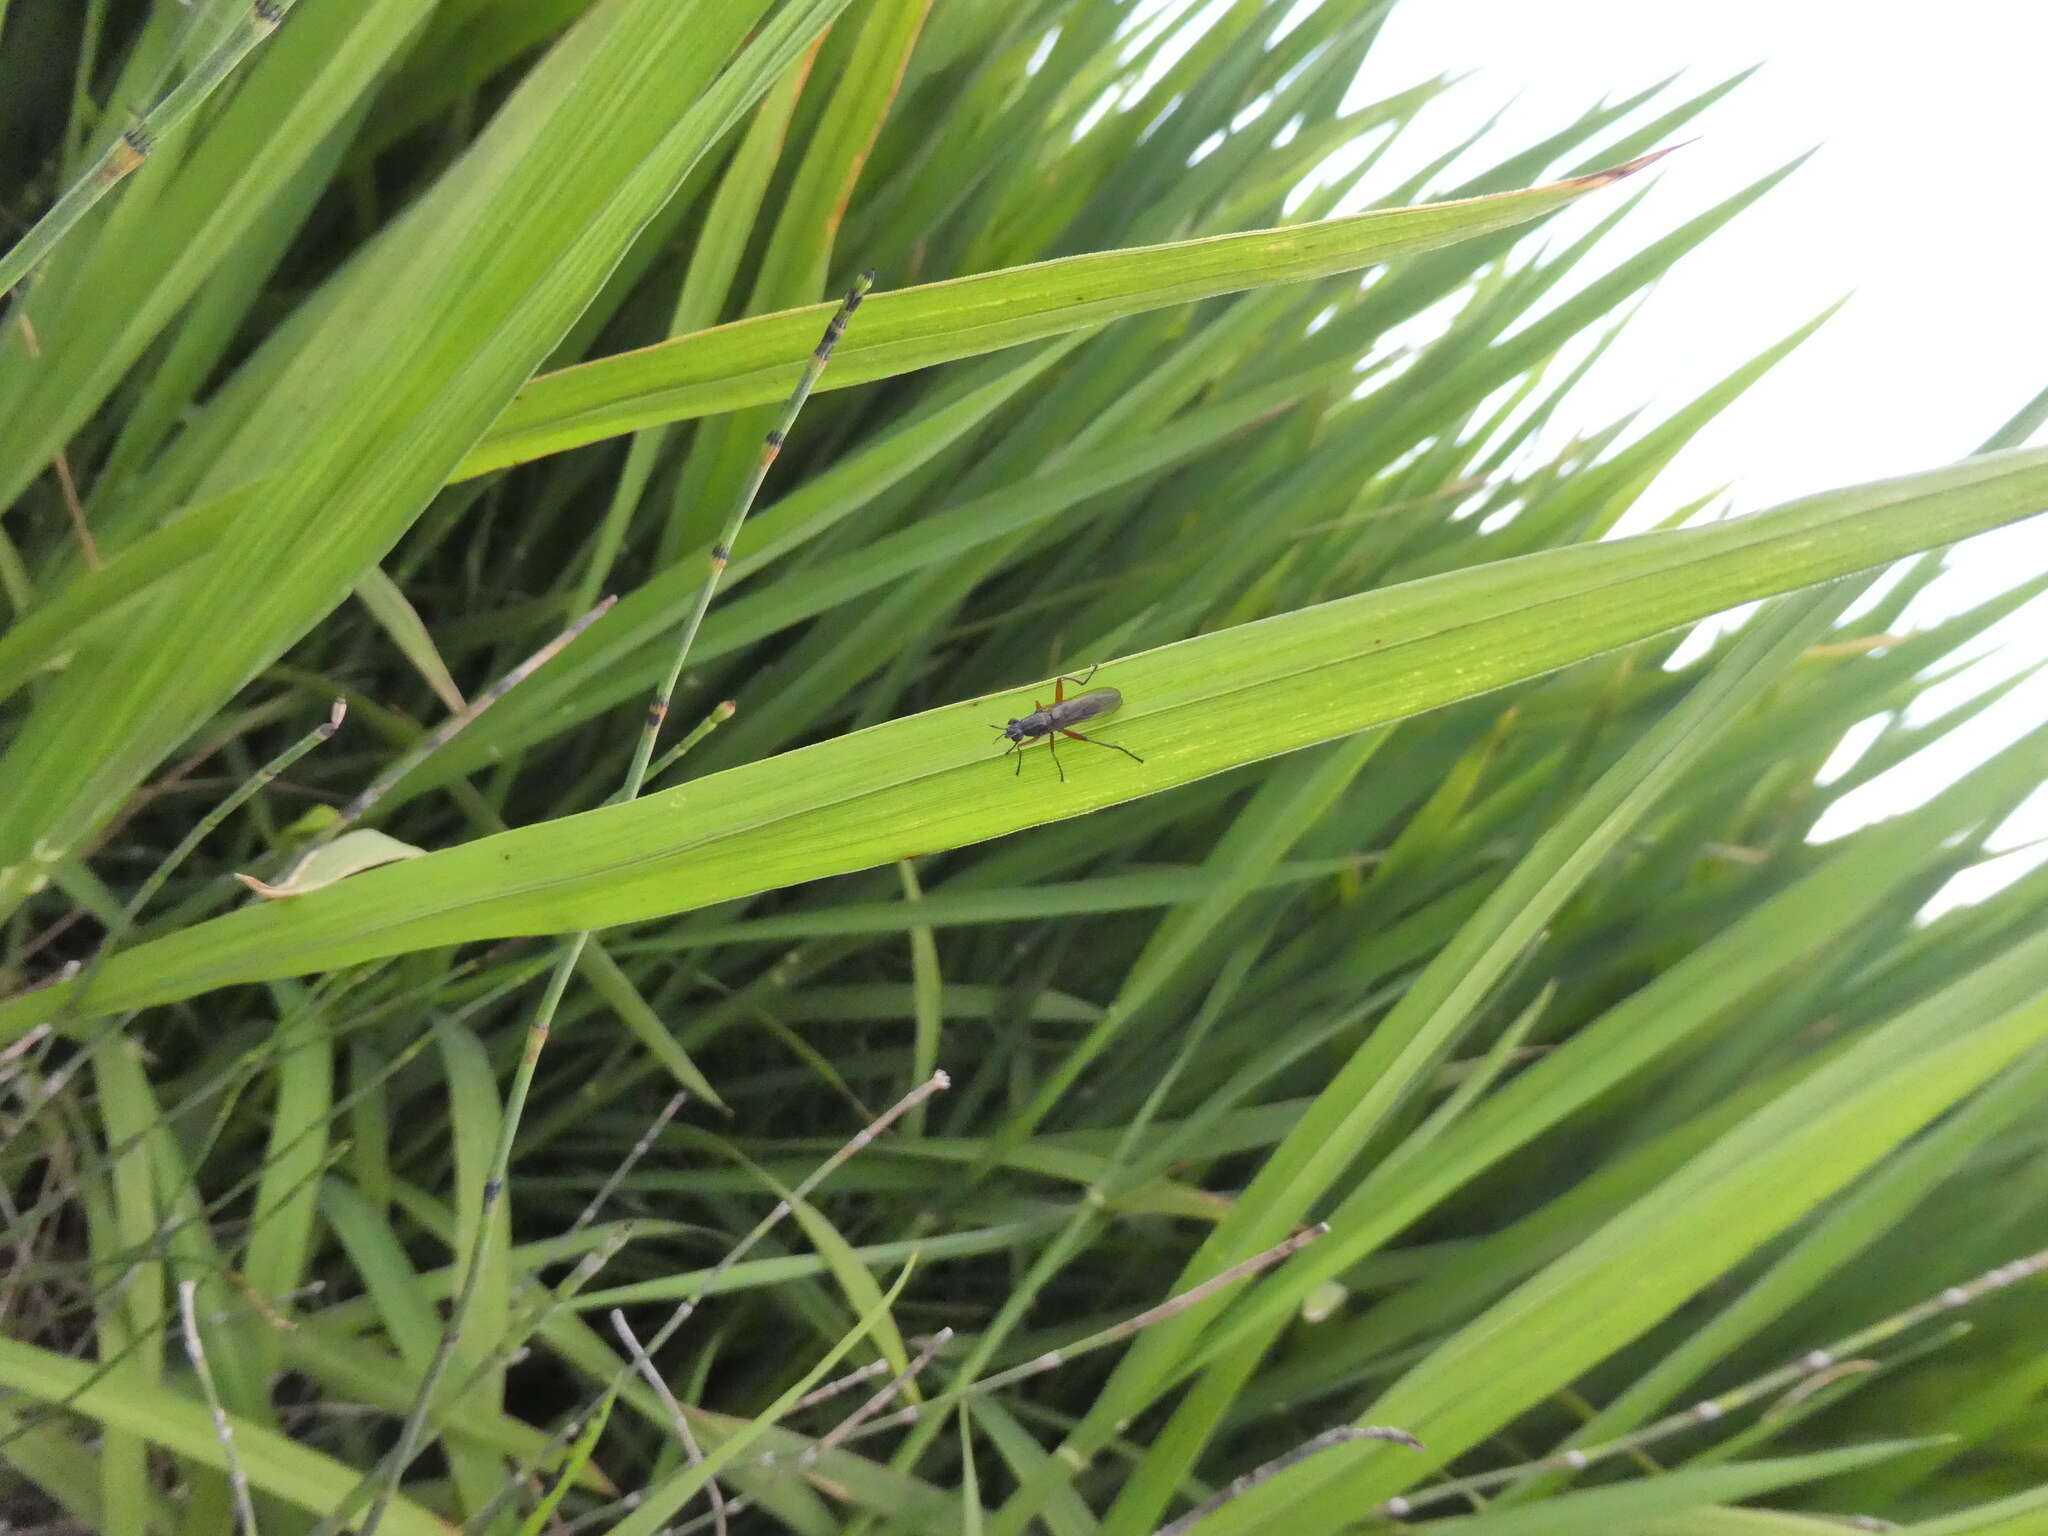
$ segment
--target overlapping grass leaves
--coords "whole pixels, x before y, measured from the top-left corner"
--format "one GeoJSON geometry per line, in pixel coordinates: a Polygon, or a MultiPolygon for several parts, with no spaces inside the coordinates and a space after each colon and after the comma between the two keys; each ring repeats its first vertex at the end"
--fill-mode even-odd
{"type": "MultiPolygon", "coordinates": [[[[123,1008],[172,1000],[214,985],[324,969],[416,948],[523,933],[605,927],[952,847],[1102,807],[1513,683],[1756,598],[1839,576],[2030,514],[2048,495],[2048,451],[2017,450],[1941,471],[1819,497],[1747,519],[1503,561],[1241,627],[1121,660],[1113,674],[1127,701],[1114,726],[1145,762],[1084,760],[1069,781],[1004,782],[975,731],[989,711],[1024,713],[1022,696],[966,701],[618,807],[486,840],[205,925],[118,958],[96,984],[101,1006],[123,1008]]],[[[62,1006],[58,988],[0,1009],[0,1030],[16,1033],[62,1006]]]]}

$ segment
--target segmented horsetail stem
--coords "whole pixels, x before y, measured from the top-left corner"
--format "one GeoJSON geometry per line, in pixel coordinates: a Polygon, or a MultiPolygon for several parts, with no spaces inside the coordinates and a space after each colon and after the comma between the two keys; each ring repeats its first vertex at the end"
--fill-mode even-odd
{"type": "MultiPolygon", "coordinates": [[[[657,1396],[669,1418],[670,1426],[690,1465],[694,1467],[703,1461],[703,1453],[689,1426],[684,1410],[642,1346],[621,1309],[613,1308],[608,1315],[614,1330],[625,1345],[633,1365],[657,1396]]],[[[715,1527],[720,1536],[726,1532],[727,1505],[722,1490],[715,1478],[706,1479],[705,1490],[710,1500],[715,1527]]]]}
{"type": "MultiPolygon", "coordinates": [[[[939,1070],[859,1131],[808,1175],[734,1246],[676,1307],[658,1332],[647,1341],[642,1352],[649,1356],[660,1350],[695,1310],[696,1305],[717,1281],[816,1187],[878,1137],[888,1127],[933,1094],[950,1088],[948,1075],[939,1070]]],[[[610,1383],[593,1399],[587,1400],[568,1418],[571,1425],[607,1408],[639,1367],[629,1361],[616,1371],[610,1383]]],[[[517,1481],[509,1479],[498,1498],[472,1517],[466,1529],[481,1529],[498,1503],[509,1496],[517,1481]]],[[[541,1449],[533,1464],[539,1465],[567,1444],[574,1428],[556,1433],[541,1449]]],[[[345,1511],[329,1517],[333,1521],[344,1517],[345,1511]]]]}
{"type": "Polygon", "coordinates": [[[1475,1493],[1547,1472],[1577,1472],[1598,1461],[1630,1452],[1684,1430],[1711,1423],[1784,1389],[1794,1388],[1823,1373],[1836,1371],[1862,1352],[1912,1328],[2028,1278],[2048,1272],[2048,1249],[1991,1269],[1965,1283],[1949,1286],[1922,1302],[1887,1317],[1714,1398],[1701,1400],[1627,1435],[1592,1445],[1570,1448],[1539,1459],[1440,1484],[1380,1504],[1381,1513],[1401,1519],[1424,1505],[1475,1493]]]}
{"type": "Polygon", "coordinates": [[[837,1169],[859,1153],[892,1124],[934,1094],[951,1088],[950,1077],[943,1071],[936,1071],[848,1140],[838,1151],[821,1163],[721,1258],[689,1296],[677,1306],[649,1343],[650,1351],[659,1350],[693,1313],[698,1302],[733,1266],[837,1169]]]}
{"type": "Polygon", "coordinates": [[[208,1406],[227,1472],[237,1517],[237,1530],[248,1536],[257,1536],[257,1527],[247,1475],[239,1456],[231,1423],[220,1399],[205,1351],[195,1307],[196,1282],[189,1279],[179,1282],[177,1289],[181,1322],[188,1355],[208,1406]]]}
{"type": "Polygon", "coordinates": [[[112,140],[92,165],[57,199],[17,243],[0,255],[0,298],[4,298],[106,194],[144,164],[154,145],[202,104],[254,48],[274,31],[297,0],[257,0],[244,14],[244,24],[229,30],[219,41],[146,116],[112,140]]]}
{"type": "Polygon", "coordinates": [[[797,1471],[808,1468],[847,1439],[867,1420],[871,1418],[906,1389],[952,1339],[954,1330],[946,1326],[928,1340],[902,1371],[867,1399],[850,1415],[798,1455],[795,1464],[797,1471]]]}
{"type": "Polygon", "coordinates": [[[664,1107],[647,1127],[623,1160],[614,1168],[575,1219],[568,1231],[568,1235],[574,1234],[590,1224],[636,1165],[645,1157],[668,1124],[681,1109],[689,1096],[687,1090],[679,1090],[673,1094],[664,1107]]]}
{"type": "Polygon", "coordinates": [[[607,596],[523,661],[513,667],[468,704],[414,744],[341,809],[337,815],[306,848],[275,884],[286,887],[320,848],[326,846],[363,817],[408,774],[445,747],[479,717],[556,656],[615,605],[617,596],[607,596]]]}
{"type": "MultiPolygon", "coordinates": [[[[826,1434],[803,1448],[794,1458],[779,1458],[771,1453],[757,1459],[763,1470],[786,1465],[791,1472],[805,1472],[852,1435],[860,1425],[901,1393],[954,1337],[952,1328],[942,1328],[938,1334],[926,1340],[907,1366],[826,1434]]],[[[742,1495],[727,1502],[721,1511],[715,1507],[710,1518],[716,1536],[723,1536],[727,1526],[722,1516],[741,1513],[753,1507],[755,1499],[742,1495]]],[[[887,1370],[887,1361],[879,1361],[857,1374],[862,1380],[887,1370]]],[[[701,1528],[705,1521],[702,1517],[684,1526],[669,1528],[674,1536],[701,1528]]],[[[854,1379],[847,1376],[828,1390],[837,1392],[854,1379]]],[[[820,1400],[815,1392],[792,1408],[820,1400]]],[[[615,1328],[620,1314],[614,1312],[615,1328]]]]}
{"type": "Polygon", "coordinates": [[[94,167],[92,174],[97,184],[103,188],[110,187],[131,174],[143,164],[154,147],[154,140],[145,128],[138,125],[125,130],[109,147],[94,167]]]}
{"type": "Polygon", "coordinates": [[[829,1381],[791,1405],[790,1412],[794,1414],[828,1401],[889,1370],[889,1362],[885,1359],[878,1359],[829,1381]]]}
{"type": "MultiPolygon", "coordinates": [[[[479,1215],[460,1288],[391,1454],[322,1523],[322,1529],[345,1522],[368,1483],[376,1493],[356,1536],[374,1536],[406,1470],[420,1450],[433,1396],[447,1370],[474,1302],[491,1238],[495,1210],[504,1193],[514,1142],[555,1014],[591,934],[585,930],[565,936],[543,996],[536,1009],[506,1098],[490,1172],[482,1186],[479,1215]]],[[[666,676],[650,703],[645,724],[616,802],[637,799],[647,780],[655,748],[688,655],[730,555],[731,546],[790,427],[814,387],[850,317],[873,284],[874,273],[863,273],[833,316],[786,403],[713,548],[707,573],[696,603],[681,632],[666,676]]],[[[688,1314],[695,1300],[683,1305],[647,1347],[651,1356],[688,1314]]],[[[911,1101],[907,1101],[849,1144],[850,1155],[911,1101]]],[[[921,1094],[946,1085],[941,1073],[921,1094]]],[[[769,1223],[786,1213],[787,1201],[769,1223]]],[[[716,712],[702,730],[717,724],[716,712]]]]}
{"type": "Polygon", "coordinates": [[[980,1387],[988,1392],[1018,1380],[1054,1368],[1075,1356],[1119,1342],[1192,1307],[1211,1296],[1292,1257],[1296,1252],[1327,1235],[1331,1228],[1321,1221],[1298,1231],[1281,1242],[1227,1269],[1154,1307],[1024,1364],[986,1378],[980,1387]]]}
{"type": "Polygon", "coordinates": [[[706,575],[693,610],[683,626],[669,670],[650,707],[646,723],[620,798],[635,799],[646,781],[658,738],[689,652],[731,556],[735,540],[788,433],[830,359],[831,352],[875,280],[873,271],[862,272],[829,322],[819,343],[813,350],[775,425],[767,432],[761,451],[709,553],[706,575]]]}
{"type": "Polygon", "coordinates": [[[477,1294],[481,1274],[485,1267],[496,1208],[502,1198],[516,1132],[554,1016],[591,933],[584,931],[569,935],[561,947],[542,998],[529,1025],[503,1116],[491,1166],[481,1189],[477,1225],[466,1258],[461,1283],[392,1450],[315,1530],[340,1529],[368,1488],[375,1487],[372,1501],[355,1536],[374,1536],[405,1473],[421,1447],[434,1395],[454,1356],[477,1294]]]}
{"type": "Polygon", "coordinates": [[[648,775],[649,781],[657,779],[698,744],[718,726],[733,717],[737,711],[737,702],[726,700],[718,704],[684,739],[651,765],[648,775]]]}
{"type": "Polygon", "coordinates": [[[1112,1345],[1190,1308],[1214,1294],[1287,1259],[1302,1248],[1328,1234],[1328,1223],[1317,1223],[1299,1231],[1274,1246],[1232,1266],[1160,1304],[1056,1350],[1046,1352],[1018,1365],[881,1418],[865,1428],[856,1439],[880,1430],[908,1425],[935,1409],[948,1408],[968,1398],[987,1395],[1022,1380],[1057,1368],[1080,1355],[1112,1345]]]}
{"type": "Polygon", "coordinates": [[[1419,1451],[1425,1449],[1420,1441],[1404,1431],[1385,1427],[1344,1425],[1329,1429],[1227,1484],[1221,1491],[1156,1532],[1154,1536],[1183,1536],[1220,1509],[1249,1493],[1254,1487],[1337,1445],[1365,1441],[1393,1442],[1419,1451]]]}

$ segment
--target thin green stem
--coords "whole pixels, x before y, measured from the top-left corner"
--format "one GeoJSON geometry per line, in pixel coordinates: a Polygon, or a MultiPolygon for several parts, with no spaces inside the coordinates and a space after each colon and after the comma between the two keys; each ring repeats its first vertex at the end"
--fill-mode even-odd
{"type": "Polygon", "coordinates": [[[229,1479],[237,1520],[236,1529],[240,1536],[259,1536],[247,1474],[238,1454],[231,1421],[222,1402],[206,1354],[195,1303],[197,1282],[186,1278],[177,1284],[179,1308],[188,1355],[211,1417],[229,1479]]]}
{"type": "MultiPolygon", "coordinates": [[[[930,1095],[950,1088],[950,1080],[944,1072],[936,1072],[859,1131],[794,1187],[693,1286],[689,1294],[677,1305],[645,1347],[650,1355],[659,1351],[693,1314],[697,1305],[716,1283],[817,1187],[869,1145],[890,1126],[923,1103],[930,1095]]],[[[599,1396],[570,1416],[571,1423],[606,1415],[637,1368],[629,1361],[619,1368],[599,1396]]],[[[472,1516],[465,1529],[487,1529],[496,1503],[472,1516]]],[[[559,1438],[543,1450],[543,1458],[560,1443],[559,1438]]],[[[516,1484],[507,1483],[507,1496],[516,1484]]],[[[315,1536],[325,1536],[325,1525],[315,1536]]]]}
{"type": "MultiPolygon", "coordinates": [[[[408,1466],[419,1450],[435,1393],[454,1355],[488,1260],[494,1213],[503,1196],[516,1137],[554,1017],[591,932],[567,935],[533,1020],[506,1100],[491,1170],[484,1183],[476,1227],[459,1291],[391,1454],[320,1525],[325,1531],[346,1520],[369,1486],[376,1490],[358,1536],[374,1536],[408,1466]]],[[[834,346],[873,282],[873,273],[863,273],[827,326],[774,427],[709,556],[709,568],[694,607],[681,632],[668,672],[654,698],[616,803],[637,799],[646,783],[661,730],[690,651],[729,559],[732,545],[789,430],[829,360],[834,346]]],[[[716,711],[698,730],[707,732],[721,718],[716,711]]]]}
{"type": "Polygon", "coordinates": [[[1367,1441],[1392,1442],[1422,1451],[1422,1443],[1404,1431],[1389,1427],[1341,1425],[1326,1431],[1232,1481],[1212,1497],[1157,1531],[1154,1536],[1188,1536],[1209,1516],[1250,1492],[1253,1488],[1338,1445],[1367,1441]]]}
{"type": "Polygon", "coordinates": [[[124,943],[138,919],[171,876],[214,830],[241,806],[305,755],[335,735],[346,714],[346,707],[337,699],[330,708],[330,717],[259,768],[197,821],[164,859],[147,876],[118,915],[86,966],[72,995],[58,1017],[59,1024],[89,1016],[85,1010],[92,987],[104,963],[124,943]]]}
{"type": "Polygon", "coordinates": [[[729,700],[720,703],[679,743],[670,749],[650,767],[647,777],[650,782],[658,778],[704,739],[719,725],[733,717],[737,709],[736,702],[729,700]]]}
{"type": "Polygon", "coordinates": [[[408,1466],[419,1450],[435,1393],[451,1362],[479,1289],[480,1278],[490,1257],[489,1236],[509,1166],[512,1144],[542,1050],[569,980],[591,934],[585,931],[570,935],[559,952],[545,992],[532,1021],[505,1110],[490,1172],[483,1187],[476,1230],[467,1258],[461,1284],[394,1447],[380,1467],[371,1471],[316,1530],[337,1530],[366,1491],[375,1490],[358,1536],[374,1536],[408,1466]]]}
{"type": "Polygon", "coordinates": [[[288,887],[317,851],[332,842],[363,817],[404,778],[447,745],[484,713],[556,656],[615,605],[617,598],[608,595],[531,655],[504,674],[466,706],[419,739],[357,795],[328,824],[275,883],[288,887]]]}
{"type": "Polygon", "coordinates": [[[247,54],[274,31],[297,0],[255,0],[242,19],[145,118],[116,137],[79,179],[68,188],[25,235],[0,257],[0,297],[4,297],[114,186],[141,166],[157,142],[188,116],[227,78],[247,54]]]}
{"type": "Polygon", "coordinates": [[[1893,1314],[1716,1397],[1704,1399],[1633,1432],[1605,1442],[1569,1448],[1546,1457],[1436,1485],[1383,1502],[1380,1512],[1402,1519],[1421,1506],[1490,1489],[1543,1472],[1576,1472],[1595,1462],[1631,1452],[1681,1431],[1713,1423],[1744,1407],[1827,1371],[1919,1324],[1971,1304],[1982,1297],[2048,1271],[2048,1249],[1991,1269],[1963,1284],[1948,1287],[1921,1303],[1893,1314]]]}
{"type": "Polygon", "coordinates": [[[862,273],[829,323],[775,424],[766,435],[759,457],[708,555],[708,570],[692,612],[686,621],[665,679],[653,700],[620,799],[636,799],[645,782],[657,741],[690,651],[731,556],[734,541],[797,416],[830,359],[831,352],[875,279],[872,272],[862,273]]]}
{"type": "MultiPolygon", "coordinates": [[[[936,1071],[943,1023],[943,980],[932,930],[928,924],[912,925],[908,934],[912,966],[914,1028],[911,1076],[921,1079],[936,1071]]],[[[912,859],[902,859],[896,864],[906,904],[914,909],[924,898],[912,859]]],[[[905,1135],[913,1140],[925,1136],[925,1117],[921,1107],[905,1124],[905,1135]]]]}
{"type": "MultiPolygon", "coordinates": [[[[90,993],[103,965],[124,943],[147,906],[198,845],[242,805],[311,750],[334,736],[346,714],[345,706],[337,699],[331,707],[329,718],[258,769],[200,819],[149,874],[114,919],[98,948],[86,963],[73,992],[52,1022],[59,1029],[91,1017],[87,1010],[90,993]]],[[[0,1145],[1,1152],[22,1134],[43,1106],[53,1101],[63,1082],[89,1062],[104,1043],[120,1034],[133,1014],[115,1016],[104,1029],[94,1033],[57,1079],[36,1096],[25,1116],[11,1127],[0,1145]]]]}
{"type": "Polygon", "coordinates": [[[142,883],[122,911],[119,920],[100,947],[78,989],[73,1004],[74,1011],[82,1010],[90,984],[100,965],[131,930],[136,920],[170,877],[207,836],[243,804],[295,764],[302,757],[332,737],[346,718],[346,705],[337,699],[330,707],[330,717],[253,773],[200,819],[142,883]]]}

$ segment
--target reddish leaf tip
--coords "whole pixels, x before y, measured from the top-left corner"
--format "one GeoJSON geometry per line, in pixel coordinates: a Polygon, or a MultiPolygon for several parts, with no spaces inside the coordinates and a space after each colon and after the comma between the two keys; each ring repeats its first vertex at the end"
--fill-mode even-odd
{"type": "Polygon", "coordinates": [[[1578,184],[1589,188],[1607,185],[1635,174],[1692,143],[1699,141],[1695,138],[1652,151],[1616,166],[1571,179],[1566,184],[1578,184]]]}

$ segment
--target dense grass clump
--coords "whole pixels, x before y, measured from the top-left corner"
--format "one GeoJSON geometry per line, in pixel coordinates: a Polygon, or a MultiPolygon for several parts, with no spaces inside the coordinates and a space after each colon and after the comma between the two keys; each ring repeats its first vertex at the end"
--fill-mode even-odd
{"type": "Polygon", "coordinates": [[[2039,1402],[2048,875],[1926,918],[2042,776],[2040,729],[1904,813],[1816,843],[1831,807],[1990,707],[1995,689],[1928,720],[1912,707],[2048,578],[1934,622],[1920,617],[1944,547],[2048,500],[2036,402],[1962,463],[1733,518],[1690,507],[1615,539],[1670,458],[1805,331],[1662,420],[1583,421],[1574,388],[1642,292],[1784,174],[1677,229],[1643,234],[1628,180],[1726,88],[1604,104],[1552,139],[1419,164],[1401,134],[1442,87],[1354,99],[1386,6],[889,0],[383,0],[139,5],[0,3],[0,202],[17,222],[0,347],[0,1053],[2,1519],[54,1531],[990,1533],[1339,1532],[1462,1515],[1460,1532],[1795,1536],[1849,1515],[1951,1536],[2048,1522],[2039,1402]],[[1000,757],[998,728],[1097,663],[1122,707],[1082,728],[1128,749],[1000,757]],[[1862,756],[1818,782],[1848,730],[1875,720],[1862,756]],[[1748,621],[1687,645],[1699,619],[1756,601],[1748,621]]]}

